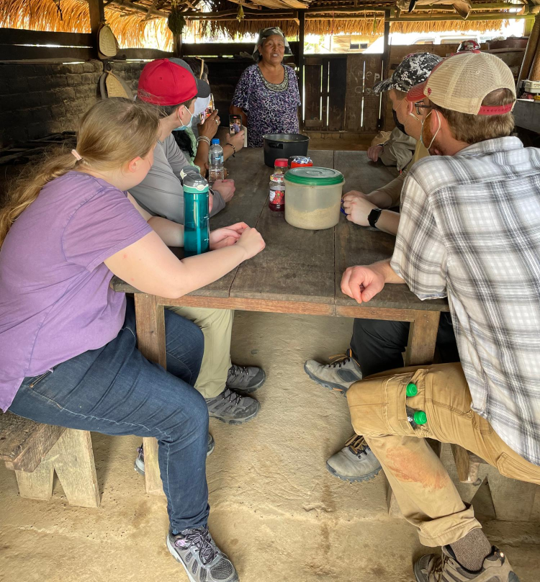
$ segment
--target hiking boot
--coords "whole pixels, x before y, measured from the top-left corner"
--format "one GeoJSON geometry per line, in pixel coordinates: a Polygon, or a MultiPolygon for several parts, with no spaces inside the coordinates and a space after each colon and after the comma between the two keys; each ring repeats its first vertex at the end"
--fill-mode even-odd
{"type": "Polygon", "coordinates": [[[229,369],[226,383],[227,387],[243,394],[249,394],[255,391],[263,385],[266,379],[265,371],[260,368],[252,366],[239,366],[233,364],[229,369]]]}
{"type": "Polygon", "coordinates": [[[239,578],[233,564],[226,555],[218,548],[206,527],[186,529],[176,536],[169,534],[167,538],[167,547],[175,559],[183,565],[190,582],[238,582],[239,578]]]}
{"type": "Polygon", "coordinates": [[[504,553],[495,547],[492,548],[491,554],[486,557],[480,570],[473,572],[466,569],[457,561],[451,547],[445,545],[442,549],[442,556],[432,554],[421,557],[414,565],[414,572],[417,582],[444,582],[448,581],[457,582],[519,582],[519,578],[513,571],[504,553]]]}
{"type": "Polygon", "coordinates": [[[222,393],[215,397],[205,400],[208,406],[209,416],[217,419],[228,424],[241,424],[249,421],[256,417],[260,408],[260,402],[249,396],[245,396],[226,387],[222,393]]]}
{"type": "Polygon", "coordinates": [[[333,475],[343,480],[352,482],[359,481],[367,481],[372,479],[381,471],[381,465],[367,444],[363,436],[358,435],[354,435],[339,452],[329,458],[326,464],[328,471],[333,475]]]}
{"type": "MultiPolygon", "coordinates": [[[[144,457],[144,450],[142,445],[137,449],[138,455],[135,461],[134,467],[135,471],[144,476],[145,472],[144,457]]],[[[208,432],[207,451],[207,458],[214,450],[215,446],[215,442],[212,435],[208,432]]]]}
{"type": "Polygon", "coordinates": [[[319,384],[331,390],[345,395],[352,384],[362,379],[362,374],[358,363],[353,359],[351,350],[349,349],[346,354],[330,357],[334,360],[329,364],[325,365],[319,363],[314,360],[309,360],[305,362],[304,369],[308,376],[319,384]]]}

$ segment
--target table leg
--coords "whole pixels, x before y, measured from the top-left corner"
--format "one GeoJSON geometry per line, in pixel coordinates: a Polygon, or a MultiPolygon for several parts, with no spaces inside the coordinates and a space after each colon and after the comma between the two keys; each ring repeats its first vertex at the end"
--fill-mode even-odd
{"type": "MultiPolygon", "coordinates": [[[[158,303],[155,296],[138,293],[135,296],[135,302],[138,348],[147,359],[166,367],[166,349],[164,307],[158,303]]],[[[143,438],[145,465],[145,480],[147,493],[156,495],[163,494],[163,490],[158,463],[158,446],[156,438],[143,438]]]]}
{"type": "Polygon", "coordinates": [[[433,363],[440,316],[440,312],[436,311],[415,311],[415,320],[411,323],[405,359],[405,366],[429,364],[433,363]]]}

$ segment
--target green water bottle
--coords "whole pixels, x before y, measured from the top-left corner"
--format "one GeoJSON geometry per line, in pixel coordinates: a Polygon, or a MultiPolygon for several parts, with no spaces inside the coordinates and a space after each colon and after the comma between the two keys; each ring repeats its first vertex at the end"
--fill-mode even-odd
{"type": "Polygon", "coordinates": [[[406,408],[407,415],[407,419],[414,430],[419,426],[425,425],[427,422],[427,417],[425,412],[420,410],[411,409],[408,405],[406,408]]]}
{"type": "Polygon", "coordinates": [[[189,173],[183,178],[184,202],[184,252],[186,257],[201,254],[209,250],[209,189],[208,182],[199,173],[189,173]]]}

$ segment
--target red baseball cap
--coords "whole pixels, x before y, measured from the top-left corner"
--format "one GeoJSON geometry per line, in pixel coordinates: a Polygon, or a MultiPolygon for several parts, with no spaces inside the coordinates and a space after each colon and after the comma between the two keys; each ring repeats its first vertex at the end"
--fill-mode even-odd
{"type": "Polygon", "coordinates": [[[188,64],[180,59],[173,58],[169,59],[161,59],[150,62],[142,70],[138,85],[138,98],[146,102],[158,105],[169,106],[178,105],[196,97],[208,97],[210,93],[210,87],[205,81],[196,78],[188,64]]]}

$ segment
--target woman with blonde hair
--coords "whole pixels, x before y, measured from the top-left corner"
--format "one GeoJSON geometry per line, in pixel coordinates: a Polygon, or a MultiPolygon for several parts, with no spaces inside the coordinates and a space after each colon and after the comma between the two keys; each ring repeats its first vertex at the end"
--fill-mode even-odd
{"type": "Polygon", "coordinates": [[[238,578],[232,562],[218,549],[207,529],[209,508],[205,468],[209,416],[205,401],[193,387],[198,375],[203,351],[203,335],[196,325],[171,312],[166,311],[167,371],[145,359],[137,349],[133,306],[108,286],[113,275],[117,275],[141,291],[173,299],[214,281],[265,248],[260,233],[241,223],[211,233],[211,252],[179,261],[167,246],[183,246],[183,226],[143,212],[126,192],[144,178],[152,164],[158,133],[158,116],[153,108],[124,99],[110,99],[97,103],[82,119],[75,150],[47,160],[14,190],[0,217],[0,408],[39,422],[114,435],[134,434],[158,439],[160,468],[171,524],[166,546],[181,564],[190,563],[190,580],[235,582],[238,578]]]}

